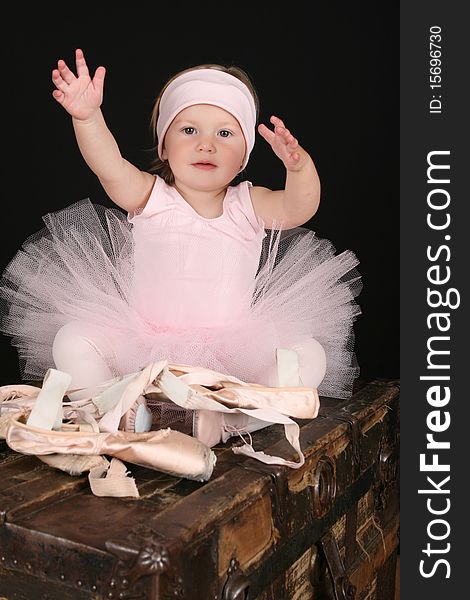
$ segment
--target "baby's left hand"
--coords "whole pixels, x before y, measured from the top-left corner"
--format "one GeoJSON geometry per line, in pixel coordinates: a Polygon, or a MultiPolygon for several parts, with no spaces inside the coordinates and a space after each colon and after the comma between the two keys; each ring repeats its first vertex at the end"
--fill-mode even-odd
{"type": "Polygon", "coordinates": [[[263,124],[258,125],[258,132],[271,146],[274,152],[283,162],[288,171],[299,171],[308,159],[308,154],[300,146],[297,141],[286,127],[281,119],[273,115],[269,121],[274,125],[274,132],[263,124]]]}

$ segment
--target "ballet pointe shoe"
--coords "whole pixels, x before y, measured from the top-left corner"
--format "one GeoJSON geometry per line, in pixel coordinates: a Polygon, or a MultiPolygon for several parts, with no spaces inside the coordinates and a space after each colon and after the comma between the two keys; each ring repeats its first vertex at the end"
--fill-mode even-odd
{"type": "Polygon", "coordinates": [[[140,396],[133,405],[122,417],[119,425],[119,429],[127,432],[142,433],[147,432],[151,430],[153,418],[150,410],[148,409],[146,401],[143,396],[140,396]]]}
{"type": "Polygon", "coordinates": [[[224,443],[231,437],[248,433],[252,433],[273,424],[272,423],[263,421],[260,420],[242,413],[223,414],[224,426],[222,436],[222,440],[224,443]]]}
{"type": "Polygon", "coordinates": [[[200,441],[210,447],[220,443],[224,443],[231,437],[240,434],[250,433],[266,427],[272,424],[272,423],[262,421],[242,413],[223,413],[215,411],[205,410],[196,410],[194,417],[194,424],[193,435],[200,441]]]}
{"type": "Polygon", "coordinates": [[[194,415],[193,436],[209,447],[211,447],[221,442],[224,424],[224,416],[221,412],[206,410],[195,410],[194,415]]]}

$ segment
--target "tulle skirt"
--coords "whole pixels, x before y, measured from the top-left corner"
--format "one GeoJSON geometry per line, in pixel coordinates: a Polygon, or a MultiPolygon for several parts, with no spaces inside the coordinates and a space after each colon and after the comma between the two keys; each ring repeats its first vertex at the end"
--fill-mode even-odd
{"type": "MultiPolygon", "coordinates": [[[[275,366],[277,348],[288,348],[313,336],[326,352],[327,372],[319,388],[320,395],[344,399],[351,395],[353,383],[359,372],[353,349],[354,339],[353,322],[361,310],[355,300],[361,288],[357,257],[350,250],[337,255],[332,244],[304,228],[285,230],[268,230],[264,240],[250,306],[232,321],[218,327],[162,327],[143,318],[132,301],[134,262],[132,228],[122,211],[102,207],[83,200],[63,210],[44,216],[46,228],[28,238],[6,269],[0,283],[0,297],[2,301],[1,331],[11,338],[18,351],[22,374],[25,379],[42,379],[47,369],[55,366],[52,357],[53,341],[60,328],[70,322],[85,323],[107,339],[106,347],[112,349],[105,358],[115,376],[134,372],[157,360],[167,359],[170,363],[196,365],[235,376],[247,382],[272,385],[271,375],[275,366]]],[[[158,260],[155,273],[148,276],[158,277],[158,260]]]]}

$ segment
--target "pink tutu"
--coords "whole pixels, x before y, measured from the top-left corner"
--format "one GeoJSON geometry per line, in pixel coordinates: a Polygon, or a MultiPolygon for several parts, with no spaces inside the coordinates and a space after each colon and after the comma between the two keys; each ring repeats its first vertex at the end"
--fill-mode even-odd
{"type": "Polygon", "coordinates": [[[4,272],[0,287],[0,295],[9,307],[2,318],[2,330],[18,349],[23,376],[28,379],[42,379],[48,368],[53,367],[52,346],[56,334],[61,327],[73,321],[86,323],[108,339],[113,350],[106,358],[115,376],[130,373],[162,358],[174,363],[194,365],[229,374],[245,381],[268,385],[267,376],[275,366],[275,348],[287,348],[312,336],[324,347],[327,360],[327,373],[319,389],[320,395],[341,398],[350,396],[358,369],[353,352],[353,322],[360,310],[354,299],[361,289],[360,278],[355,268],[359,261],[350,250],[337,255],[332,244],[303,227],[284,231],[267,230],[260,242],[261,252],[258,268],[251,285],[236,295],[232,290],[233,278],[222,273],[235,273],[244,256],[225,255],[225,238],[218,239],[214,259],[220,267],[220,274],[207,264],[208,273],[197,272],[197,285],[191,285],[195,277],[188,232],[172,229],[172,254],[162,263],[155,254],[147,254],[146,272],[137,274],[136,247],[131,220],[119,210],[96,206],[85,200],[44,217],[46,228],[28,239],[4,272]],[[231,300],[230,314],[220,304],[224,298],[231,300]]]}

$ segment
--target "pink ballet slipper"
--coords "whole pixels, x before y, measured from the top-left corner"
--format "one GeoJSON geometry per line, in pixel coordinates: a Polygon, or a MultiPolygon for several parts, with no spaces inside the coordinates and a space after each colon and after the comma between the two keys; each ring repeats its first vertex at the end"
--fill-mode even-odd
{"type": "Polygon", "coordinates": [[[193,436],[203,443],[210,447],[214,446],[222,441],[225,422],[223,413],[206,410],[198,410],[194,412],[194,419],[193,436]]]}
{"type": "Polygon", "coordinates": [[[146,399],[140,395],[132,406],[122,417],[119,424],[119,430],[130,432],[141,433],[151,431],[153,419],[152,413],[147,406],[146,399]]]}

